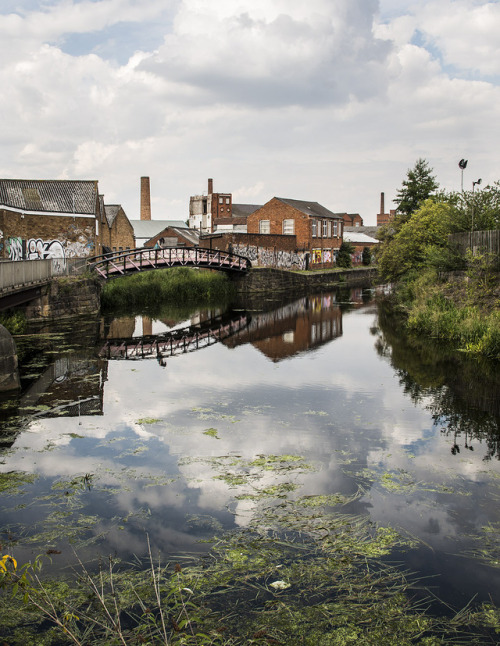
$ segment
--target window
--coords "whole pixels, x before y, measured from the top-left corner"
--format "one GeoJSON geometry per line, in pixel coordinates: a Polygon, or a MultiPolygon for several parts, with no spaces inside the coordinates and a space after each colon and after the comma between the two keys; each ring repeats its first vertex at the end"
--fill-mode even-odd
{"type": "Polygon", "coordinates": [[[293,235],[294,233],[294,227],[295,221],[292,219],[284,219],[283,222],[283,234],[286,235],[293,235]]]}
{"type": "Polygon", "coordinates": [[[328,229],[328,222],[327,220],[323,220],[322,225],[322,237],[326,238],[327,237],[328,229]]]}
{"type": "Polygon", "coordinates": [[[313,219],[312,222],[312,237],[317,237],[317,221],[313,219]]]}
{"type": "Polygon", "coordinates": [[[270,234],[270,221],[268,220],[260,220],[259,223],[259,233],[264,234],[270,234]]]}
{"type": "Polygon", "coordinates": [[[223,204],[223,197],[219,197],[219,204],[223,204]]]}
{"type": "Polygon", "coordinates": [[[338,224],[337,221],[334,221],[333,224],[333,236],[336,237],[337,237],[337,228],[338,224]]]}
{"type": "Polygon", "coordinates": [[[228,197],[226,197],[226,203],[227,205],[230,204],[230,198],[228,197]]]}
{"type": "Polygon", "coordinates": [[[328,222],[328,224],[327,237],[330,238],[332,237],[332,223],[329,219],[328,222]]]}

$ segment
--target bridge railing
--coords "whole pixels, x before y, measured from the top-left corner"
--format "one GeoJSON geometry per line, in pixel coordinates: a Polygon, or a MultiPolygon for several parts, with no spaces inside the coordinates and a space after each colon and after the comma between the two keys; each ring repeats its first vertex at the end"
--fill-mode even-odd
{"type": "Polygon", "coordinates": [[[185,265],[233,271],[245,272],[252,267],[249,258],[223,251],[197,247],[166,247],[164,248],[142,248],[103,255],[89,259],[88,263],[90,267],[106,278],[122,275],[126,273],[179,265],[185,265]]]}
{"type": "Polygon", "coordinates": [[[50,258],[52,259],[17,261],[0,261],[0,290],[6,290],[49,281],[53,277],[65,275],[72,275],[83,273],[86,268],[86,258],[74,258],[70,259],[58,258],[50,258]]]}

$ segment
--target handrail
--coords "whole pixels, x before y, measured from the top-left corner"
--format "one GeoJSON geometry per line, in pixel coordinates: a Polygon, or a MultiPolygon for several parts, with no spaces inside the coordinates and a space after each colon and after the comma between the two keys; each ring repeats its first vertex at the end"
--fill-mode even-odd
{"type": "Polygon", "coordinates": [[[197,247],[167,247],[163,248],[141,248],[100,255],[89,259],[88,266],[106,279],[141,271],[178,266],[191,266],[203,268],[209,268],[223,271],[244,273],[251,268],[251,261],[244,256],[223,251],[197,247]]]}

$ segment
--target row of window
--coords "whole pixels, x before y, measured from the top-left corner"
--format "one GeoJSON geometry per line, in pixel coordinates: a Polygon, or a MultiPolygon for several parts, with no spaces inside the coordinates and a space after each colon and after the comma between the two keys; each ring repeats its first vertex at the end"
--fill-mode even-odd
{"type": "MultiPolygon", "coordinates": [[[[340,237],[342,233],[341,223],[336,220],[317,220],[313,219],[311,222],[312,226],[312,237],[320,237],[325,238],[340,237]]],[[[285,235],[294,235],[295,231],[295,219],[285,219],[282,223],[282,233],[285,235]]],[[[270,234],[270,220],[259,220],[259,233],[264,234],[270,234]]]]}
{"type": "Polygon", "coordinates": [[[336,220],[333,221],[329,220],[316,220],[312,219],[312,237],[324,237],[322,238],[340,237],[342,233],[341,223],[336,220]]]}

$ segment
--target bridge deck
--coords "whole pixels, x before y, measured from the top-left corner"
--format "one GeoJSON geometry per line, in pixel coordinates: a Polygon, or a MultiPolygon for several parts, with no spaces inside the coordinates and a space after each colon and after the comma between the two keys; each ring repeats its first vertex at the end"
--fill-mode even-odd
{"type": "Polygon", "coordinates": [[[212,269],[229,272],[246,273],[251,267],[251,261],[246,257],[218,250],[199,248],[171,247],[165,248],[151,249],[147,248],[131,250],[110,255],[106,255],[95,258],[90,261],[90,267],[106,279],[133,273],[176,266],[188,266],[212,269]]]}

